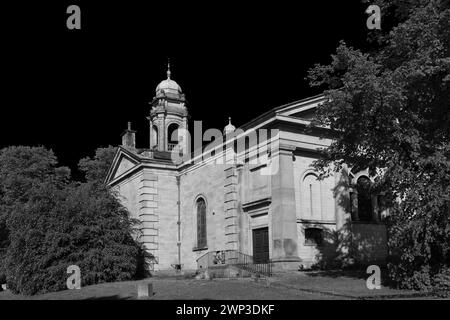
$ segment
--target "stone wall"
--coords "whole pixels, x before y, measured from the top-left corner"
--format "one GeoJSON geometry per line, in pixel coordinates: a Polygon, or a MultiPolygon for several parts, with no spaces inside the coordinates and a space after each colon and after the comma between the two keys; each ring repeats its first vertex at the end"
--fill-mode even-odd
{"type": "Polygon", "coordinates": [[[297,223],[299,239],[299,255],[302,260],[301,264],[307,267],[322,261],[330,261],[339,255],[337,246],[338,244],[335,238],[333,237],[336,233],[336,228],[335,224],[311,224],[297,223]],[[324,240],[320,246],[308,244],[306,243],[305,234],[305,228],[312,227],[319,228],[323,230],[324,240]]]}
{"type": "Polygon", "coordinates": [[[225,184],[226,178],[225,165],[214,165],[206,164],[188,170],[180,176],[181,198],[181,227],[182,235],[181,239],[182,263],[184,269],[196,269],[197,265],[196,260],[206,252],[222,250],[226,249],[227,238],[225,232],[226,221],[225,204],[225,200],[226,188],[225,184]],[[207,240],[207,249],[201,250],[195,250],[197,243],[197,215],[195,203],[199,196],[203,196],[206,202],[207,240]]]}
{"type": "Polygon", "coordinates": [[[111,191],[115,192],[123,206],[127,209],[130,213],[131,218],[135,218],[135,219],[139,218],[139,205],[138,194],[137,189],[138,191],[138,185],[141,179],[142,172],[138,172],[132,176],[128,179],[124,180],[113,187],[111,191]]]}
{"type": "MultiPolygon", "coordinates": [[[[284,167],[291,173],[289,192],[293,195],[288,199],[291,206],[284,208],[286,204],[286,186],[283,180],[278,181],[272,176],[264,176],[259,172],[263,166],[246,164],[238,165],[203,164],[195,165],[180,172],[169,168],[145,168],[118,183],[113,189],[119,191],[121,201],[134,218],[139,218],[142,222],[142,240],[149,251],[155,258],[154,270],[173,270],[174,265],[179,263],[178,248],[180,246],[182,269],[187,270],[197,268],[197,259],[209,251],[237,250],[253,256],[252,230],[256,228],[269,227],[270,257],[274,257],[274,239],[278,232],[279,241],[289,238],[283,233],[288,229],[290,235],[294,235],[297,242],[295,251],[301,259],[298,263],[310,265],[321,260],[329,262],[345,253],[351,253],[358,260],[383,260],[386,255],[386,231],[384,225],[373,223],[350,223],[348,214],[334,195],[335,186],[340,180],[340,173],[320,181],[319,194],[313,198],[320,210],[312,216],[305,206],[304,197],[306,191],[301,182],[306,173],[313,172],[310,166],[318,156],[313,151],[285,151],[277,157],[283,157],[284,167]],[[197,248],[197,223],[196,200],[201,196],[206,200],[207,240],[207,248],[197,248]],[[320,247],[305,243],[305,228],[309,226],[323,229],[324,243],[320,247]],[[291,212],[295,213],[291,222],[282,217],[274,219],[282,208],[286,214],[291,212]],[[178,239],[178,200],[180,207],[180,243],[178,239]],[[273,193],[273,181],[278,182],[278,194],[273,193]],[[294,224],[295,233],[289,231],[294,224]],[[283,226],[275,226],[278,220],[283,226]],[[177,177],[181,183],[178,188],[177,177]],[[276,200],[279,206],[273,205],[276,200]]],[[[281,258],[297,264],[290,256],[286,257],[281,258]]],[[[280,177],[287,179],[288,174],[279,172],[280,177]]]]}
{"type": "Polygon", "coordinates": [[[307,219],[327,221],[328,222],[335,221],[335,203],[333,194],[335,185],[335,180],[333,176],[328,177],[318,182],[318,186],[317,190],[321,193],[316,196],[313,195],[314,204],[319,210],[317,215],[312,216],[308,209],[310,204],[304,203],[306,198],[309,197],[309,190],[303,181],[305,177],[308,173],[315,173],[311,166],[311,164],[318,158],[315,154],[308,152],[296,152],[294,164],[295,197],[296,211],[298,219],[307,219]]]}
{"type": "Polygon", "coordinates": [[[155,216],[151,217],[158,220],[150,226],[153,227],[157,227],[157,230],[153,231],[156,235],[154,238],[158,261],[157,270],[162,270],[173,269],[173,265],[178,263],[177,226],[178,216],[178,207],[177,203],[178,199],[178,190],[175,172],[169,170],[165,172],[158,171],[157,181],[155,181],[156,195],[154,195],[154,201],[156,206],[153,211],[155,216]]]}

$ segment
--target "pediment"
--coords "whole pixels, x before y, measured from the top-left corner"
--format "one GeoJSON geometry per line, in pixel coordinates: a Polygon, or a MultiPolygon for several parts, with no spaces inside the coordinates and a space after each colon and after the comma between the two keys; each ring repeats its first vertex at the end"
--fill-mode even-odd
{"type": "Polygon", "coordinates": [[[279,115],[292,117],[307,120],[311,120],[315,117],[315,112],[320,103],[325,102],[325,96],[321,95],[302,101],[301,101],[277,110],[277,114],[279,115]]]}
{"type": "Polygon", "coordinates": [[[127,151],[122,148],[119,148],[115,156],[112,164],[110,168],[105,182],[108,184],[110,182],[123,175],[134,168],[140,163],[136,155],[131,154],[127,151]]]}
{"type": "Polygon", "coordinates": [[[290,115],[292,117],[298,118],[306,120],[313,120],[315,116],[315,113],[316,107],[313,108],[308,110],[298,112],[290,115]]]}
{"type": "Polygon", "coordinates": [[[128,159],[124,157],[123,156],[118,167],[115,173],[114,178],[119,176],[124,173],[136,165],[128,159]]]}

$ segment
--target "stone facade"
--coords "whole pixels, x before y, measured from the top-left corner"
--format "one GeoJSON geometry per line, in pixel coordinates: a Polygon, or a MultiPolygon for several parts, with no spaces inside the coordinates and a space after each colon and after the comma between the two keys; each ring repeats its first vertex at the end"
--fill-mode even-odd
{"type": "MultiPolygon", "coordinates": [[[[171,158],[168,133],[169,124],[176,123],[180,129],[187,129],[187,110],[181,89],[169,75],[158,87],[149,115],[151,149],[136,149],[134,134],[130,127],[124,133],[123,144],[119,148],[107,177],[107,183],[117,194],[132,216],[142,221],[140,239],[154,258],[152,270],[197,269],[197,260],[208,252],[231,250],[254,256],[259,249],[263,257],[266,249],[276,270],[297,270],[300,266],[307,267],[315,263],[331,263],[338,259],[348,259],[357,262],[382,261],[386,255],[386,230],[381,218],[387,214],[387,210],[379,208],[377,195],[372,195],[373,219],[359,221],[355,202],[351,200],[357,192],[354,186],[359,177],[368,175],[364,173],[354,173],[347,169],[321,180],[310,166],[319,157],[318,149],[328,146],[331,140],[320,137],[325,129],[319,128],[312,132],[306,130],[316,106],[324,100],[323,96],[317,96],[275,108],[241,127],[244,136],[256,130],[267,129],[276,130],[277,134],[269,139],[275,146],[264,160],[251,162],[252,155],[245,159],[241,154],[250,154],[249,147],[239,154],[226,144],[207,160],[198,162],[191,161],[175,164],[171,158]],[[201,197],[206,204],[206,246],[198,247],[199,226],[197,202],[201,197]],[[255,230],[267,230],[267,248],[256,243],[255,230]],[[221,163],[214,161],[231,152],[233,161],[221,163]]],[[[269,140],[258,141],[257,149],[267,145],[269,140]]],[[[226,134],[235,130],[231,123],[225,128],[226,134]]],[[[186,137],[185,133],[180,143],[185,149],[186,137]]]]}

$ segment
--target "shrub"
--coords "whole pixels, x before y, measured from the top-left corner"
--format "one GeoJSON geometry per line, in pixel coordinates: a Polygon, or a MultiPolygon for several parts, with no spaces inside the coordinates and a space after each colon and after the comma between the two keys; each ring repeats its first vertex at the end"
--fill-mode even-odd
{"type": "Polygon", "coordinates": [[[130,280],[136,278],[139,262],[137,257],[142,256],[142,248],[132,237],[133,232],[136,233],[132,220],[128,218],[128,213],[106,189],[100,189],[89,183],[68,186],[62,191],[49,184],[35,190],[35,198],[26,206],[18,208],[8,221],[11,232],[11,243],[8,249],[6,259],[8,285],[14,293],[35,294],[65,289],[67,276],[66,271],[69,265],[77,265],[81,268],[82,286],[104,282],[130,280]]]}
{"type": "Polygon", "coordinates": [[[80,267],[82,285],[113,281],[130,280],[138,276],[145,276],[147,258],[144,249],[135,239],[139,236],[137,221],[130,218],[128,212],[100,181],[106,165],[100,163],[110,158],[111,152],[105,152],[106,156],[93,161],[86,172],[94,170],[99,173],[85,183],[72,182],[67,168],[58,168],[56,158],[51,151],[42,148],[10,147],[0,151],[0,202],[2,229],[8,235],[0,239],[7,250],[0,268],[4,269],[7,285],[13,292],[30,295],[66,289],[67,267],[74,264],[80,267]]]}

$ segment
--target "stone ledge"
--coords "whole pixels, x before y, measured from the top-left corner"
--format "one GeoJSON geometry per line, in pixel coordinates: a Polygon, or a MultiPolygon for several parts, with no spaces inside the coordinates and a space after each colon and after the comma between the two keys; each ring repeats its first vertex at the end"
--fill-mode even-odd
{"type": "Polygon", "coordinates": [[[159,220],[158,216],[153,214],[144,214],[140,215],[140,217],[144,216],[142,220],[142,222],[158,222],[159,220]]]}
{"type": "Polygon", "coordinates": [[[194,251],[201,251],[208,250],[208,247],[195,247],[191,250],[194,251]]]}
{"type": "Polygon", "coordinates": [[[157,201],[149,200],[144,200],[140,201],[140,209],[149,208],[153,208],[153,209],[158,207],[158,205],[157,201]]]}
{"type": "Polygon", "coordinates": [[[242,204],[242,208],[244,211],[248,211],[256,207],[269,206],[271,203],[271,197],[266,197],[254,201],[248,202],[242,204]]]}
{"type": "Polygon", "coordinates": [[[140,193],[142,194],[144,193],[149,194],[157,194],[157,188],[152,187],[148,186],[139,186],[138,189],[140,190],[144,190],[142,189],[146,190],[140,193]]]}

